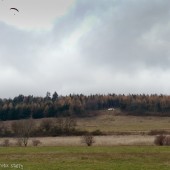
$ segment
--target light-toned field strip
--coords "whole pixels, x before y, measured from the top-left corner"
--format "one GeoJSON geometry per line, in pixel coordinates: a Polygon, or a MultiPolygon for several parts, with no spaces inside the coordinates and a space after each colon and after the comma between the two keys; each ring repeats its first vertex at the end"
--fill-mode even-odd
{"type": "MultiPolygon", "coordinates": [[[[150,136],[144,135],[145,136],[139,135],[115,135],[111,136],[98,136],[94,137],[95,141],[94,146],[105,146],[122,145],[153,145],[154,143],[154,136],[150,136]]],[[[29,141],[29,146],[33,145],[32,144],[32,140],[35,139],[37,139],[41,141],[41,146],[81,146],[86,145],[82,143],[82,141],[81,137],[77,137],[77,136],[75,137],[46,137],[30,138],[29,141]]],[[[10,145],[12,146],[16,145],[16,139],[13,138],[0,138],[0,144],[2,144],[4,140],[5,139],[9,139],[10,141],[10,145]]]]}
{"type": "Polygon", "coordinates": [[[104,112],[103,113],[102,115],[90,118],[81,118],[77,119],[77,128],[80,129],[84,130],[93,131],[98,129],[103,132],[146,132],[146,133],[151,131],[154,130],[163,130],[170,131],[170,117],[142,116],[129,116],[109,114],[104,112]]]}

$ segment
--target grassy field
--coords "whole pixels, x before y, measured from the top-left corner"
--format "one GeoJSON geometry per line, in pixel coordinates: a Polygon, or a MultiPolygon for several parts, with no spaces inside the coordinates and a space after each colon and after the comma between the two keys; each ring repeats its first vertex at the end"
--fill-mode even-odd
{"type": "MultiPolygon", "coordinates": [[[[104,132],[126,132],[135,133],[140,135],[118,135],[96,136],[94,146],[88,147],[81,143],[81,137],[72,136],[68,137],[57,137],[37,138],[43,143],[38,147],[31,147],[31,139],[28,147],[14,147],[16,140],[10,137],[10,147],[0,147],[0,170],[16,170],[20,169],[29,170],[170,170],[170,147],[166,146],[161,147],[153,145],[154,137],[155,136],[141,135],[141,132],[148,132],[152,130],[165,130],[170,131],[170,117],[155,117],[147,116],[149,117],[126,116],[111,112],[103,111],[96,116],[81,118],[77,118],[77,129],[93,131],[98,129],[104,132]]],[[[2,143],[5,138],[1,138],[0,143],[2,143]]]]}
{"type": "Polygon", "coordinates": [[[133,133],[146,132],[146,133],[152,130],[165,130],[170,131],[170,117],[166,117],[146,116],[139,116],[121,115],[117,114],[117,111],[115,114],[115,111],[98,111],[98,116],[91,117],[87,118],[78,118],[77,121],[77,128],[85,130],[93,131],[98,129],[105,132],[131,132],[133,133]]]}
{"type": "MultiPolygon", "coordinates": [[[[136,134],[147,133],[153,130],[165,130],[169,132],[170,132],[170,117],[166,117],[148,116],[137,116],[125,115],[125,113],[122,113],[118,110],[109,111],[107,110],[104,110],[100,111],[96,111],[88,114],[92,115],[96,115],[94,116],[85,117],[79,118],[75,118],[75,119],[77,123],[76,129],[83,130],[92,131],[99,130],[107,134],[115,134],[115,132],[122,133],[122,132],[126,132],[129,134],[136,134]]],[[[40,124],[42,120],[47,119],[54,119],[52,118],[46,118],[42,119],[38,119],[34,120],[38,126],[40,124]]],[[[3,123],[9,126],[10,125],[12,121],[4,121],[3,123]]]]}
{"type": "Polygon", "coordinates": [[[170,170],[170,147],[146,146],[130,146],[96,147],[98,146],[90,147],[76,146],[72,147],[66,146],[68,147],[30,147],[24,148],[14,147],[4,148],[0,148],[0,169],[5,170],[17,169],[32,170],[161,170],[170,170]]]}

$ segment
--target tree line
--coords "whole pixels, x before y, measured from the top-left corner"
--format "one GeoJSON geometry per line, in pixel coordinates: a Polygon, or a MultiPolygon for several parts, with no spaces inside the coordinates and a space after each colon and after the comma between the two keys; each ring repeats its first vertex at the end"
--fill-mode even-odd
{"type": "Polygon", "coordinates": [[[170,95],[160,95],[154,94],[150,95],[140,94],[131,94],[127,95],[121,94],[109,94],[105,95],[97,94],[93,95],[73,94],[68,95],[64,96],[62,95],[58,95],[56,91],[51,95],[48,91],[45,97],[36,97],[32,95],[27,96],[21,95],[17,96],[12,99],[11,98],[7,99],[0,99],[0,120],[14,120],[30,118],[31,117],[35,119],[39,118],[52,117],[75,116],[86,116],[91,111],[101,110],[111,108],[118,108],[122,111],[130,114],[141,115],[156,115],[165,116],[163,115],[170,116],[170,95]]]}

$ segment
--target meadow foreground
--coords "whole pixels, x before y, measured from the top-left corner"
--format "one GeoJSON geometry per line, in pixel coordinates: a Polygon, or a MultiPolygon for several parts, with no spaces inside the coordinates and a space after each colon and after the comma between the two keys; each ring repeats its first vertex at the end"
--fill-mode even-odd
{"type": "Polygon", "coordinates": [[[169,161],[170,153],[170,147],[146,146],[107,146],[103,147],[99,146],[88,147],[78,146],[68,146],[63,147],[58,147],[18,147],[0,148],[0,169],[9,170],[13,169],[36,170],[48,170],[46,169],[55,170],[101,170],[147,170],[170,170],[170,159],[169,161]],[[17,167],[11,167],[15,165],[17,167]]]}

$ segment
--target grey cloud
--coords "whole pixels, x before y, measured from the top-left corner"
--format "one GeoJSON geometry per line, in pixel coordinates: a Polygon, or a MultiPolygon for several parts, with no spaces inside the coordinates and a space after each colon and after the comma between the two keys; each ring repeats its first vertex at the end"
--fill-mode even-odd
{"type": "Polygon", "coordinates": [[[45,31],[23,30],[0,23],[0,37],[2,37],[0,41],[0,77],[3,82],[0,86],[0,93],[4,96],[17,95],[18,93],[42,95],[49,91],[56,91],[61,94],[76,93],[110,93],[114,92],[121,93],[141,93],[158,92],[162,91],[167,93],[170,91],[168,82],[169,76],[170,52],[169,48],[170,42],[170,24],[169,20],[170,16],[170,0],[138,0],[77,0],[72,8],[68,10],[66,14],[55,19],[52,29],[45,31]],[[11,82],[13,82],[13,86],[11,88],[11,82]],[[162,81],[157,82],[158,78],[162,81]]]}
{"type": "Polygon", "coordinates": [[[129,0],[123,1],[111,1],[107,5],[107,10],[96,14],[100,20],[102,22],[94,28],[91,33],[84,37],[80,45],[82,48],[82,53],[85,54],[86,61],[93,64],[108,65],[118,68],[125,69],[135,68],[136,66],[141,67],[168,67],[169,63],[169,47],[165,44],[169,43],[169,34],[170,2],[168,1],[153,0],[149,1],[144,0],[140,1],[129,0]],[[148,42],[152,39],[152,42],[148,42]]]}
{"type": "Polygon", "coordinates": [[[0,52],[1,50],[0,57],[1,60],[0,63],[2,65],[10,66],[16,68],[18,71],[27,72],[33,69],[35,64],[38,62],[37,59],[37,49],[44,44],[45,44],[45,39],[40,36],[34,35],[34,34],[30,32],[30,33],[18,30],[1,23],[0,26],[0,35],[1,39],[0,44],[0,52]]]}

